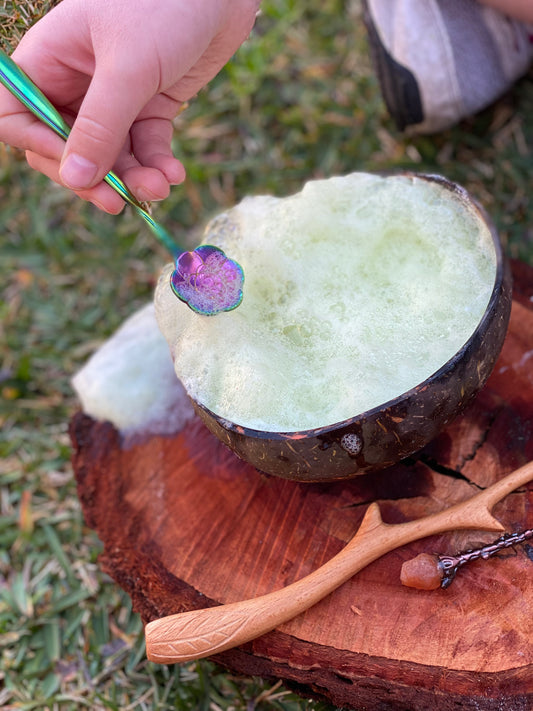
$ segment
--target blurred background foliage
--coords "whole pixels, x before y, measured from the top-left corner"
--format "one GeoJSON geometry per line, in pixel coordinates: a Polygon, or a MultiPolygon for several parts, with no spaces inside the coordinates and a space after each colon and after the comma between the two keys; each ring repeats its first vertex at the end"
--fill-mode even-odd
{"type": "MultiPolygon", "coordinates": [[[[208,662],[163,668],[145,661],[141,625],[126,595],[97,568],[100,542],[83,523],[69,461],[68,419],[77,407],[70,384],[71,376],[128,315],[151,298],[158,272],[169,257],[136,216],[127,209],[118,217],[103,214],[27,168],[19,152],[0,145],[0,670],[0,707],[4,709],[247,709],[326,709],[328,705],[301,699],[274,681],[236,678],[208,662]]],[[[291,194],[309,179],[362,170],[410,170],[439,173],[464,185],[484,206],[497,224],[508,255],[533,263],[533,204],[531,200],[533,93],[531,73],[491,108],[440,135],[410,139],[398,133],[386,113],[370,61],[359,0],[265,0],[252,36],[223,71],[176,120],[175,151],[187,167],[188,181],[155,209],[156,217],[181,239],[193,243],[210,216],[250,194],[291,194]]],[[[54,2],[0,3],[2,46],[12,46],[26,27],[54,2]]]]}
{"type": "Polygon", "coordinates": [[[0,47],[9,53],[17,44],[28,29],[54,6],[61,0],[38,0],[31,2],[27,0],[20,2],[9,0],[2,0],[0,4],[0,47]]]}

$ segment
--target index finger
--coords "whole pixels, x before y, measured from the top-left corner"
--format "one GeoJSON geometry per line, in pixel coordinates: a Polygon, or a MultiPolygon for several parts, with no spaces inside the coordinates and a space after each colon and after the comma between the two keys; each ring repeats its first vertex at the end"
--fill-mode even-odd
{"type": "Polygon", "coordinates": [[[0,140],[9,145],[36,153],[48,158],[60,160],[65,146],[64,141],[38,119],[16,98],[3,86],[0,86],[0,140]]]}

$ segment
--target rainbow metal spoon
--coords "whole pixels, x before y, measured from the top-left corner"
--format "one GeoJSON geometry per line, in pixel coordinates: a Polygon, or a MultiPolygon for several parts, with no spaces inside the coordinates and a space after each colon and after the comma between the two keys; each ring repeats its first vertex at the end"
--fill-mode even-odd
{"type": "MultiPolygon", "coordinates": [[[[205,315],[211,315],[235,309],[242,302],[244,275],[242,268],[237,262],[228,258],[222,250],[215,246],[203,245],[192,251],[187,251],[176,244],[164,227],[154,220],[150,214],[128,189],[124,182],[114,172],[110,172],[103,178],[148,224],[156,237],[169,251],[175,259],[175,269],[171,276],[171,288],[175,295],[195,312],[205,315]]],[[[10,57],[0,50],[0,82],[28,109],[62,138],[66,140],[70,132],[70,128],[61,115],[39,89],[25,73],[10,57]]]]}

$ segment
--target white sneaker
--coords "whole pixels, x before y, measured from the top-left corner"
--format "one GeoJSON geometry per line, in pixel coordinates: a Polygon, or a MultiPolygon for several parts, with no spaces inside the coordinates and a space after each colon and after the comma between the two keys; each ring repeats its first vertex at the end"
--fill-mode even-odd
{"type": "Polygon", "coordinates": [[[431,133],[446,129],[466,117],[474,114],[491,104],[511,87],[513,83],[527,71],[533,59],[533,46],[530,26],[512,19],[473,0],[363,0],[365,23],[367,27],[372,55],[387,108],[399,129],[415,133],[431,133]]]}

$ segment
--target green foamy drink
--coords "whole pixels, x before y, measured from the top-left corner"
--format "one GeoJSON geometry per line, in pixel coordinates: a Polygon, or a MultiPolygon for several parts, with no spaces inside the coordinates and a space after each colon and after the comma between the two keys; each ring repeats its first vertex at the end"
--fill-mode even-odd
{"type": "Polygon", "coordinates": [[[301,192],[286,198],[250,197],[210,221],[203,242],[222,248],[241,264],[245,272],[244,299],[236,310],[212,318],[200,317],[174,298],[169,285],[169,267],[163,271],[155,296],[157,321],[170,347],[176,372],[191,397],[219,416],[244,427],[277,432],[292,432],[331,425],[376,407],[419,385],[453,357],[475,330],[486,309],[495,283],[496,256],[489,228],[459,197],[429,181],[410,176],[383,177],[359,173],[307,183],[301,192]]]}

